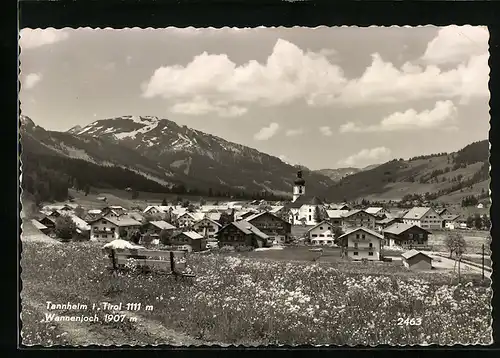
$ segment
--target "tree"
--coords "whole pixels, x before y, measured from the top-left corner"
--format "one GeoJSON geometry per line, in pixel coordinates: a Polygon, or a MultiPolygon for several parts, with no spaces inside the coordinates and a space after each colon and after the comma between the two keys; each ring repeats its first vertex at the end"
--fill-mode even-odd
{"type": "Polygon", "coordinates": [[[344,234],[344,233],[341,227],[339,226],[333,226],[333,231],[334,243],[339,246],[342,246],[339,237],[344,234]]]}
{"type": "Polygon", "coordinates": [[[195,212],[195,206],[192,204],[188,204],[187,209],[187,211],[191,213],[195,212]]]}
{"type": "Polygon", "coordinates": [[[223,227],[232,222],[230,215],[226,212],[221,213],[221,214],[219,222],[222,226],[223,227]]]}
{"type": "Polygon", "coordinates": [[[483,228],[486,228],[484,229],[489,230],[491,226],[491,221],[488,215],[484,215],[482,218],[483,223],[481,224],[483,224],[483,228]]]}
{"type": "Polygon", "coordinates": [[[189,200],[186,200],[182,202],[182,206],[183,208],[187,208],[191,205],[190,204],[189,200]]]}
{"type": "Polygon", "coordinates": [[[127,231],[123,228],[119,228],[119,238],[122,239],[126,240],[128,235],[127,231]]]}
{"type": "Polygon", "coordinates": [[[201,206],[207,205],[206,204],[206,202],[204,198],[202,196],[199,201],[200,205],[201,206]]]}
{"type": "Polygon", "coordinates": [[[69,216],[62,215],[56,219],[55,228],[55,233],[62,241],[66,242],[71,240],[76,232],[76,225],[73,221],[69,216]]]}
{"type": "Polygon", "coordinates": [[[170,245],[171,243],[171,239],[173,235],[173,231],[171,230],[161,230],[159,237],[160,243],[164,245],[170,245]]]}
{"type": "Polygon", "coordinates": [[[168,202],[167,202],[166,198],[163,198],[161,205],[162,206],[168,206],[168,202]]]}
{"type": "Polygon", "coordinates": [[[465,252],[466,246],[466,242],[462,234],[455,232],[451,232],[446,236],[445,240],[445,244],[446,246],[450,252],[450,259],[454,253],[456,257],[460,258],[463,253],[465,252]]]}
{"type": "Polygon", "coordinates": [[[314,220],[318,223],[323,222],[321,221],[325,220],[325,215],[322,209],[318,206],[316,206],[314,214],[314,220]]]}
{"type": "Polygon", "coordinates": [[[474,219],[474,226],[477,230],[481,230],[483,226],[483,221],[480,215],[479,214],[475,214],[474,219]]]}

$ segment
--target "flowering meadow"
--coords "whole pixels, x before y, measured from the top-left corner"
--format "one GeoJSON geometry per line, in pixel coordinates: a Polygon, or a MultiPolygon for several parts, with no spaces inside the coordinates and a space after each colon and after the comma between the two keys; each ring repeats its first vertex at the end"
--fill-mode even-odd
{"type": "MultiPolygon", "coordinates": [[[[94,243],[72,243],[54,246],[37,243],[23,243],[22,261],[23,301],[44,304],[46,299],[55,302],[137,302],[155,307],[151,312],[138,312],[144,322],[151,321],[204,342],[221,342],[225,344],[248,345],[279,344],[346,345],[491,344],[491,292],[489,280],[483,282],[475,275],[464,275],[461,284],[442,273],[404,273],[350,272],[347,264],[337,267],[321,263],[262,260],[219,254],[189,254],[187,264],[197,277],[175,280],[171,276],[155,273],[145,273],[132,269],[114,276],[107,268],[109,261],[94,243]]],[[[44,335],[33,336],[34,327],[38,329],[44,314],[43,308],[36,312],[29,310],[24,322],[23,344],[47,344],[47,339],[56,344],[66,342],[56,337],[67,338],[62,326],[53,328],[60,334],[48,338],[44,335]]],[[[107,330],[128,330],[128,336],[134,336],[133,322],[126,325],[116,324],[107,330]]],[[[148,341],[147,335],[139,339],[137,334],[134,338],[146,344],[169,342],[148,341]]]]}

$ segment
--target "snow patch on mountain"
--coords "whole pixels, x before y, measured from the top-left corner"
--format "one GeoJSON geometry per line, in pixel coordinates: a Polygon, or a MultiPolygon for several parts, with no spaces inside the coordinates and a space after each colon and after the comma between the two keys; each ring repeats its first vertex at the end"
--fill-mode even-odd
{"type": "Polygon", "coordinates": [[[97,162],[96,161],[96,160],[88,155],[85,151],[86,150],[76,148],[60,143],[60,148],[66,152],[67,156],[72,157],[70,158],[80,159],[96,164],[101,164],[97,162]]]}

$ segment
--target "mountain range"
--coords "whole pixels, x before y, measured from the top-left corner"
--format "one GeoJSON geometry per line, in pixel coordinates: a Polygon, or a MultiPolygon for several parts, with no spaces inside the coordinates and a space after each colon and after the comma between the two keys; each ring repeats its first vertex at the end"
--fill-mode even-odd
{"type": "Polygon", "coordinates": [[[84,127],[76,126],[65,132],[50,131],[38,126],[29,117],[20,116],[23,169],[27,171],[28,191],[42,191],[58,185],[46,182],[45,188],[35,188],[40,177],[50,177],[56,182],[65,177],[71,185],[82,188],[86,185],[119,189],[131,188],[141,191],[192,193],[203,195],[247,197],[257,195],[290,198],[297,170],[302,169],[306,183],[306,190],[308,194],[334,201],[351,200],[362,198],[383,198],[397,200],[406,195],[420,193],[435,198],[478,185],[484,188],[489,179],[489,144],[487,140],[474,143],[455,153],[442,153],[392,161],[363,168],[343,168],[312,171],[304,167],[291,165],[278,158],[249,147],[227,141],[219,137],[177,124],[171,120],[150,116],[127,116],[98,120],[84,127]]]}
{"type": "MultiPolygon", "coordinates": [[[[44,157],[42,162],[55,161],[47,157],[57,157],[75,161],[84,161],[100,167],[113,167],[137,174],[170,190],[180,186],[199,192],[248,193],[268,193],[273,195],[287,197],[291,195],[293,184],[298,168],[284,162],[280,159],[248,147],[230,142],[219,137],[180,125],[170,120],[147,116],[125,116],[95,121],[84,127],[74,127],[66,132],[48,131],[37,125],[28,117],[21,116],[21,138],[23,146],[23,152],[31,156],[44,157]]],[[[308,191],[313,195],[322,195],[333,182],[329,177],[305,169],[304,174],[308,179],[308,191]]],[[[100,174],[101,184],[106,185],[106,175],[100,174]]],[[[134,187],[134,182],[127,184],[123,182],[124,187],[134,187]]],[[[83,175],[77,173],[71,175],[83,175]]]]}

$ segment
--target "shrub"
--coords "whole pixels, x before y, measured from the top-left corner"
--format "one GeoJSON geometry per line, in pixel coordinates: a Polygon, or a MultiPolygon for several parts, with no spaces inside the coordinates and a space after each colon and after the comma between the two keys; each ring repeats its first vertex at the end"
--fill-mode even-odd
{"type": "Polygon", "coordinates": [[[251,246],[243,245],[238,245],[240,246],[236,246],[235,251],[238,252],[247,252],[252,251],[255,249],[251,246]]]}
{"type": "Polygon", "coordinates": [[[55,232],[56,236],[60,238],[62,241],[67,242],[71,240],[76,233],[76,225],[73,221],[69,216],[63,216],[65,215],[61,216],[56,219],[55,228],[55,232]]]}

